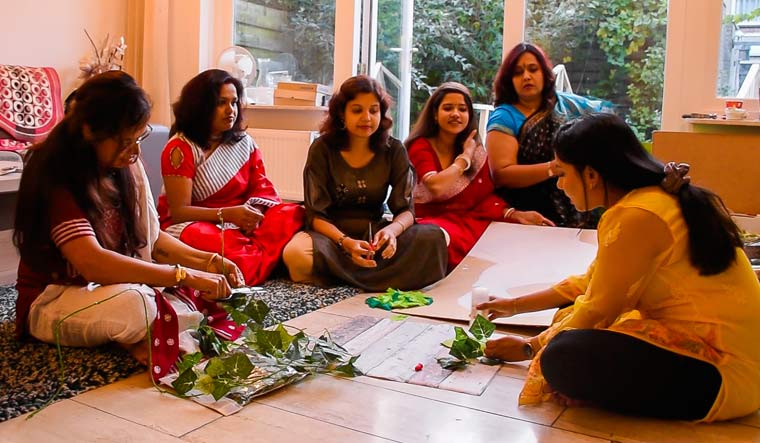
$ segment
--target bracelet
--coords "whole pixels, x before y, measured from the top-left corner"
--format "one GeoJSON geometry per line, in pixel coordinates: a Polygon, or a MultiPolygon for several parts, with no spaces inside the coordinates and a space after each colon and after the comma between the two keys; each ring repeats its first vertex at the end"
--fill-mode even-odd
{"type": "Polygon", "coordinates": [[[185,268],[178,264],[174,264],[175,274],[175,280],[177,285],[181,284],[185,279],[187,276],[187,272],[185,268]]]}
{"type": "Polygon", "coordinates": [[[456,158],[455,160],[452,164],[455,168],[459,170],[459,175],[464,174],[465,170],[463,167],[456,163],[456,158]]]}
{"type": "Polygon", "coordinates": [[[208,273],[209,271],[209,269],[212,264],[217,257],[219,257],[219,255],[218,253],[214,253],[210,258],[207,263],[205,268],[208,273]]]}
{"type": "Polygon", "coordinates": [[[506,220],[510,219],[516,210],[516,208],[514,207],[509,207],[505,212],[503,218],[506,220]]]}
{"type": "Polygon", "coordinates": [[[343,245],[344,240],[348,237],[346,234],[344,234],[335,242],[341,251],[345,252],[343,245]]]}
{"type": "Polygon", "coordinates": [[[548,161],[547,174],[549,178],[553,177],[555,174],[552,168],[551,161],[549,163],[548,161]]]}
{"type": "Polygon", "coordinates": [[[399,220],[395,220],[391,223],[396,223],[400,225],[402,230],[401,231],[402,234],[406,229],[406,226],[399,220]]]}
{"type": "Polygon", "coordinates": [[[457,159],[461,159],[465,162],[465,166],[462,170],[463,172],[469,170],[471,166],[471,162],[464,154],[460,154],[455,158],[455,162],[457,159]]]}
{"type": "Polygon", "coordinates": [[[223,225],[224,224],[222,210],[225,208],[218,208],[216,212],[217,217],[220,223],[221,224],[223,225]]]}

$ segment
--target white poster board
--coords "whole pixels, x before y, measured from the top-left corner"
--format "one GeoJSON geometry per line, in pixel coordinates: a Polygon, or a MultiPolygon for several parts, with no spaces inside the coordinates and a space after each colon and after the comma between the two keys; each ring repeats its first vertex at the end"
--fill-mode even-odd
{"type": "MultiPolygon", "coordinates": [[[[465,321],[469,320],[471,290],[473,286],[487,287],[490,294],[502,297],[514,297],[545,289],[571,275],[584,273],[596,254],[596,231],[523,225],[493,222],[468,255],[453,272],[444,279],[426,288],[424,292],[435,300],[428,306],[399,310],[394,312],[418,316],[465,321]]],[[[548,326],[557,309],[552,309],[496,320],[498,324],[533,326],[548,326]]]]}

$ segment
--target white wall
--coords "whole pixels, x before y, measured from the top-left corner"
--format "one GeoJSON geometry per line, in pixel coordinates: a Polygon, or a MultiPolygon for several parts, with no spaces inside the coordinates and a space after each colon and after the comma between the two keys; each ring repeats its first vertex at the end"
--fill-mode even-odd
{"type": "Polygon", "coordinates": [[[94,55],[94,51],[84,32],[86,28],[97,44],[109,33],[113,37],[119,37],[126,34],[127,15],[127,0],[0,0],[0,14],[3,18],[0,27],[0,64],[35,66],[49,66],[56,69],[61,79],[62,93],[64,97],[79,84],[79,60],[83,57],[94,55]]]}

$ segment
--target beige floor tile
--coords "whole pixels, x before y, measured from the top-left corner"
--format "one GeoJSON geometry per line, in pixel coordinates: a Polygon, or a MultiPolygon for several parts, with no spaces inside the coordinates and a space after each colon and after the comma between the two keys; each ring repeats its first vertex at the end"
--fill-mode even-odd
{"type": "Polygon", "coordinates": [[[417,441],[474,442],[520,441],[561,442],[600,442],[604,440],[467,408],[351,381],[327,376],[317,376],[278,392],[261,398],[257,402],[362,432],[398,441],[413,442],[417,441]]]}
{"type": "Polygon", "coordinates": [[[56,403],[43,410],[27,421],[25,415],[0,424],[0,440],[4,443],[26,443],[53,442],[58,443],[123,442],[179,443],[183,441],[141,425],[112,415],[68,399],[56,403]]]}
{"type": "Polygon", "coordinates": [[[498,374],[504,376],[525,380],[528,371],[529,361],[524,361],[520,362],[504,363],[501,368],[498,374]]]}
{"type": "Polygon", "coordinates": [[[169,393],[161,393],[153,386],[148,377],[147,373],[133,375],[126,379],[77,396],[73,400],[100,410],[170,435],[180,436],[221,417],[220,414],[190,400],[179,398],[169,393]]]}
{"type": "Polygon", "coordinates": [[[319,336],[326,330],[347,322],[351,320],[349,317],[319,311],[315,311],[287,321],[283,325],[303,330],[306,334],[314,336],[319,336]]]}
{"type": "Polygon", "coordinates": [[[387,440],[306,417],[261,404],[249,404],[240,412],[234,415],[222,418],[206,426],[183,437],[184,441],[192,443],[208,443],[289,442],[349,442],[353,443],[374,442],[383,442],[387,440]]]}
{"type": "Polygon", "coordinates": [[[568,408],[559,418],[554,427],[596,436],[622,443],[635,442],[679,443],[737,443],[760,442],[760,430],[753,427],[728,422],[707,424],[696,424],[680,421],[669,421],[628,417],[591,408],[568,408]]]}
{"type": "Polygon", "coordinates": [[[485,392],[479,396],[464,394],[451,391],[404,383],[395,382],[368,377],[360,377],[350,380],[359,383],[363,383],[434,400],[513,418],[529,421],[540,424],[551,425],[559,416],[564,408],[553,402],[546,402],[539,405],[526,407],[518,407],[517,397],[523,385],[522,381],[512,378],[497,375],[491,382],[485,392]]]}

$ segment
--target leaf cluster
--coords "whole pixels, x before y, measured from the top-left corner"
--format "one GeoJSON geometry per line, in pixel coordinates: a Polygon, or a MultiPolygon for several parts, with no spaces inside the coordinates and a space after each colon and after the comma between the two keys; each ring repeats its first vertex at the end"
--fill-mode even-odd
{"type": "Polygon", "coordinates": [[[177,365],[179,375],[171,384],[180,396],[187,397],[206,394],[211,395],[216,400],[226,396],[244,404],[255,396],[261,395],[314,373],[333,373],[353,377],[361,374],[354,364],[358,356],[352,356],[341,346],[333,341],[328,332],[318,338],[308,336],[302,331],[291,335],[281,323],[268,329],[263,326],[270,309],[263,301],[256,299],[245,293],[236,293],[222,305],[236,323],[247,326],[242,339],[235,342],[223,340],[216,336],[208,325],[202,324],[197,331],[201,352],[185,355],[177,365]],[[212,357],[204,361],[207,356],[212,357]]]}
{"type": "Polygon", "coordinates": [[[450,369],[454,370],[462,368],[476,359],[484,355],[485,346],[487,341],[495,331],[495,325],[484,317],[479,314],[467,332],[460,326],[454,327],[455,335],[454,339],[443,342],[442,345],[450,349],[449,354],[453,357],[442,357],[437,359],[438,363],[445,369],[450,369]]]}

